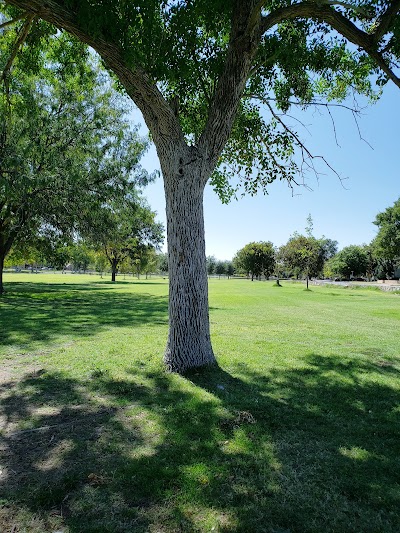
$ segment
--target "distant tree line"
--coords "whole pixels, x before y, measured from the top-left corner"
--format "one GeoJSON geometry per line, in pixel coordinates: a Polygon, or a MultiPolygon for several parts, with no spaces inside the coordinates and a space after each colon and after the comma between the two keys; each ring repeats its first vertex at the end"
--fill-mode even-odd
{"type": "Polygon", "coordinates": [[[237,252],[232,261],[221,262],[212,257],[207,257],[207,266],[209,274],[245,275],[252,280],[271,277],[284,278],[306,279],[308,285],[309,278],[327,278],[339,280],[364,279],[369,281],[375,279],[398,279],[400,272],[400,197],[394,204],[376,216],[374,223],[378,229],[377,235],[370,244],[348,246],[339,251],[337,241],[325,237],[317,238],[313,236],[313,225],[311,216],[308,217],[305,235],[294,233],[285,244],[280,247],[276,247],[270,242],[250,242],[237,252]],[[228,274],[227,265],[231,266],[228,274]]]}
{"type": "Polygon", "coordinates": [[[138,278],[142,275],[147,278],[153,274],[166,275],[168,271],[168,267],[165,262],[165,254],[159,253],[153,245],[140,245],[130,249],[116,267],[107,257],[105,251],[80,239],[80,242],[63,243],[57,248],[53,248],[45,241],[33,243],[20,249],[13,250],[8,256],[6,262],[6,268],[29,269],[33,272],[38,272],[42,269],[76,273],[97,273],[102,277],[106,275],[115,280],[117,274],[123,276],[130,275],[138,278]]]}

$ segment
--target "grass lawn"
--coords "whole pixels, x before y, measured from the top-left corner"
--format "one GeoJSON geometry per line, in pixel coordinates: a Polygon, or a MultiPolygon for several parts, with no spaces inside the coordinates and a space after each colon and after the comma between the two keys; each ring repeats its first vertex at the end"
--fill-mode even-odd
{"type": "Polygon", "coordinates": [[[167,280],[120,281],[113,285],[97,276],[40,274],[5,274],[6,293],[0,300],[0,531],[17,533],[189,532],[345,533],[400,532],[400,294],[361,289],[314,287],[307,293],[303,285],[284,283],[281,289],[271,283],[214,279],[210,281],[210,315],[213,343],[220,367],[191,373],[185,377],[165,374],[161,361],[167,334],[167,280]]]}

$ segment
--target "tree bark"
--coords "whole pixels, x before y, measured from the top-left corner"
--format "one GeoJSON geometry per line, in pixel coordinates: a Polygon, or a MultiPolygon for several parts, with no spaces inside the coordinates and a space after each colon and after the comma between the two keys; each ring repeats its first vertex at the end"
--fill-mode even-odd
{"type": "Polygon", "coordinates": [[[3,221],[0,221],[0,295],[4,293],[3,278],[3,272],[5,259],[11,249],[11,247],[14,242],[18,232],[9,230],[5,225],[3,221]]]}
{"type": "Polygon", "coordinates": [[[111,281],[114,282],[116,281],[117,267],[117,265],[114,260],[111,265],[112,269],[111,274],[111,281]]]}
{"type": "Polygon", "coordinates": [[[4,293],[3,280],[3,270],[4,266],[5,254],[0,251],[0,295],[4,293]]]}
{"type": "Polygon", "coordinates": [[[166,203],[169,271],[169,334],[164,359],[168,371],[181,373],[190,368],[208,365],[216,363],[210,339],[208,299],[208,287],[205,248],[203,205],[203,194],[207,178],[202,175],[201,164],[198,160],[185,163],[185,155],[169,160],[179,162],[178,168],[163,168],[166,203]]]}

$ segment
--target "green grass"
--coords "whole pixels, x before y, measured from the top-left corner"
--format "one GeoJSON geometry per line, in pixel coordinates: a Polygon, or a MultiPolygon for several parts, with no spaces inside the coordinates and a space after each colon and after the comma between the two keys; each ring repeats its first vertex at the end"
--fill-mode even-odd
{"type": "Polygon", "coordinates": [[[36,533],[60,531],[64,533],[111,532],[266,532],[271,533],[324,532],[400,532],[400,361],[399,346],[400,294],[318,286],[307,292],[302,285],[282,282],[283,286],[242,280],[210,280],[210,315],[213,343],[220,367],[193,372],[184,377],[163,372],[162,355],[167,335],[167,281],[160,279],[110,283],[95,276],[8,274],[5,278],[7,292],[0,300],[0,401],[0,531],[36,533]]]}

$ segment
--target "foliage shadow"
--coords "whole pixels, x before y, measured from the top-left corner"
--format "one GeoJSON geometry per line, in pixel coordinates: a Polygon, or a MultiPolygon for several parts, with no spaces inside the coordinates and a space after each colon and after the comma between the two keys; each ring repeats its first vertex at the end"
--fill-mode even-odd
{"type": "Polygon", "coordinates": [[[398,441],[400,437],[399,416],[399,391],[367,377],[374,371],[383,375],[397,371],[390,367],[377,367],[363,361],[339,360],[334,356],[309,354],[306,367],[289,370],[275,369],[263,374],[255,372],[244,363],[232,366],[229,372],[215,367],[189,373],[184,379],[169,375],[160,370],[149,371],[143,362],[131,366],[124,379],[100,372],[87,381],[71,380],[62,375],[45,371],[26,375],[19,382],[3,384],[1,410],[3,425],[1,444],[5,477],[1,478],[1,497],[8,510],[22,509],[39,519],[41,531],[51,531],[54,521],[68,526],[70,532],[187,531],[243,531],[337,532],[376,531],[395,532],[400,529],[398,441]]]}
{"type": "Polygon", "coordinates": [[[59,335],[69,335],[76,338],[93,335],[105,328],[130,326],[137,327],[148,324],[167,324],[167,316],[168,308],[167,297],[142,293],[138,294],[119,291],[111,291],[109,286],[99,288],[94,284],[79,285],[69,284],[17,284],[12,284],[0,301],[1,325],[0,344],[7,345],[12,343],[21,344],[28,348],[34,341],[47,341],[59,335]]]}

